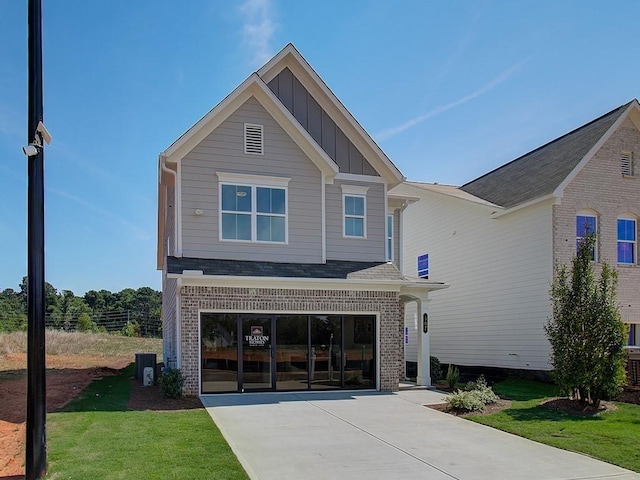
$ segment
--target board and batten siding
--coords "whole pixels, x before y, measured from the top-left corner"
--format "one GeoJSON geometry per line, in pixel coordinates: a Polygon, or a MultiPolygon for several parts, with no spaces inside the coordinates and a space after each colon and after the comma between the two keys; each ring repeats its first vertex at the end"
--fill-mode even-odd
{"type": "Polygon", "coordinates": [[[384,262],[386,258],[385,248],[386,240],[386,203],[384,187],[383,183],[372,183],[336,180],[333,185],[326,185],[326,210],[327,260],[377,261],[384,262]],[[342,185],[363,186],[368,187],[366,195],[366,238],[348,238],[343,236],[343,198],[342,185]]]}
{"type": "MultiPolygon", "coordinates": [[[[429,279],[446,281],[450,287],[433,295],[429,304],[431,354],[439,358],[441,362],[462,365],[538,370],[549,370],[549,346],[543,327],[550,315],[549,289],[552,276],[552,219],[550,202],[539,203],[496,219],[491,218],[492,208],[411,186],[406,193],[422,196],[421,200],[409,206],[404,212],[403,233],[404,242],[403,274],[417,276],[417,255],[429,253],[429,279]]],[[[415,319],[406,317],[405,325],[412,326],[415,319]]],[[[407,315],[413,314],[407,304],[407,315]]]]}
{"type": "Polygon", "coordinates": [[[312,137],[338,166],[340,172],[364,175],[379,176],[377,172],[341,129],[305,88],[302,84],[288,68],[284,68],[281,72],[268,83],[269,87],[280,100],[312,137]]]}
{"type": "Polygon", "coordinates": [[[196,258],[236,259],[258,261],[320,263],[322,259],[322,209],[321,172],[261,105],[253,96],[181,160],[182,204],[182,243],[184,256],[196,258]],[[288,244],[248,243],[225,241],[221,242],[219,238],[219,205],[217,172],[248,174],[292,178],[288,184],[288,244]],[[264,126],[264,155],[244,154],[244,123],[260,124],[264,126]],[[194,214],[196,209],[203,210],[201,215],[194,214]]]}

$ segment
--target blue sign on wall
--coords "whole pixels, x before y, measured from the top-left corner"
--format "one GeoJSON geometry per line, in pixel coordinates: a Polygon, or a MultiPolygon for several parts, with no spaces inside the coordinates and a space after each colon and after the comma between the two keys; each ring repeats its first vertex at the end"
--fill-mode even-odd
{"type": "Polygon", "coordinates": [[[418,276],[421,278],[428,278],[429,274],[429,254],[424,254],[417,257],[417,266],[418,276]]]}

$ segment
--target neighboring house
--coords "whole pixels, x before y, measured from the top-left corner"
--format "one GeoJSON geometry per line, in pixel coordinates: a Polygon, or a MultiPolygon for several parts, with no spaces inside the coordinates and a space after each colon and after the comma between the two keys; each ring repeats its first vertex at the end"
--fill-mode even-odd
{"type": "MultiPolygon", "coordinates": [[[[549,293],[556,263],[569,264],[576,251],[577,241],[589,231],[598,235],[594,256],[596,269],[603,260],[615,267],[619,274],[618,299],[623,320],[630,324],[630,344],[640,345],[640,269],[637,244],[640,213],[640,166],[637,160],[640,149],[640,108],[636,99],[593,121],[461,187],[407,181],[390,193],[421,198],[404,211],[404,274],[446,279],[451,286],[429,304],[432,317],[431,352],[444,363],[532,370],[549,370],[550,347],[543,328],[551,313],[549,293]],[[418,257],[422,264],[419,272],[418,257]]],[[[413,333],[416,315],[410,307],[406,309],[406,325],[413,333]]],[[[408,347],[409,362],[417,357],[408,347]]]]}
{"type": "MultiPolygon", "coordinates": [[[[185,394],[228,392],[349,388],[396,390],[402,373],[404,303],[415,303],[426,312],[428,291],[446,287],[434,281],[403,277],[397,267],[401,258],[399,234],[402,212],[409,199],[388,195],[388,190],[404,181],[402,175],[291,44],[287,46],[265,65],[247,79],[159,156],[158,241],[158,267],[163,273],[163,352],[165,364],[181,369],[185,377],[185,394]]],[[[424,362],[419,373],[422,383],[428,383],[428,333],[422,336],[424,362]]]]}

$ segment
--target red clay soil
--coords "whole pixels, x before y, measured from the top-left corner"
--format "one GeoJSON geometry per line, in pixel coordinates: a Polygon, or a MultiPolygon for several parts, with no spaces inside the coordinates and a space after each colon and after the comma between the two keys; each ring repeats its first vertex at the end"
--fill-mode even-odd
{"type": "MultiPolygon", "coordinates": [[[[11,354],[0,357],[0,480],[19,479],[24,477],[24,462],[27,382],[26,373],[26,354],[11,354]]],[[[123,368],[130,363],[130,359],[111,358],[61,357],[47,357],[46,395],[47,411],[52,412],[65,405],[95,379],[117,373],[117,369],[123,368]]]]}

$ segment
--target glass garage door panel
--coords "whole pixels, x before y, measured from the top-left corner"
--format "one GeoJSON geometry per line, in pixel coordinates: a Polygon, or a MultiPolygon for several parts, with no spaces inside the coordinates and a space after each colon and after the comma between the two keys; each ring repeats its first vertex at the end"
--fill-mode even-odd
{"type": "Polygon", "coordinates": [[[340,388],[342,383],[342,334],[341,323],[341,316],[319,315],[310,317],[311,335],[311,362],[310,367],[311,389],[316,390],[323,390],[340,388]]]}
{"type": "Polygon", "coordinates": [[[307,390],[309,386],[308,357],[308,316],[277,316],[276,321],[276,390],[307,390]]]}
{"type": "Polygon", "coordinates": [[[201,319],[201,393],[233,392],[238,390],[238,350],[237,319],[236,315],[202,314],[201,319]]]}
{"type": "Polygon", "coordinates": [[[375,388],[376,384],[375,320],[375,316],[345,316],[344,319],[344,386],[351,389],[362,388],[375,388]]]}
{"type": "Polygon", "coordinates": [[[272,371],[272,317],[250,317],[242,319],[242,386],[245,391],[250,390],[269,390],[273,388],[272,371]]]}

